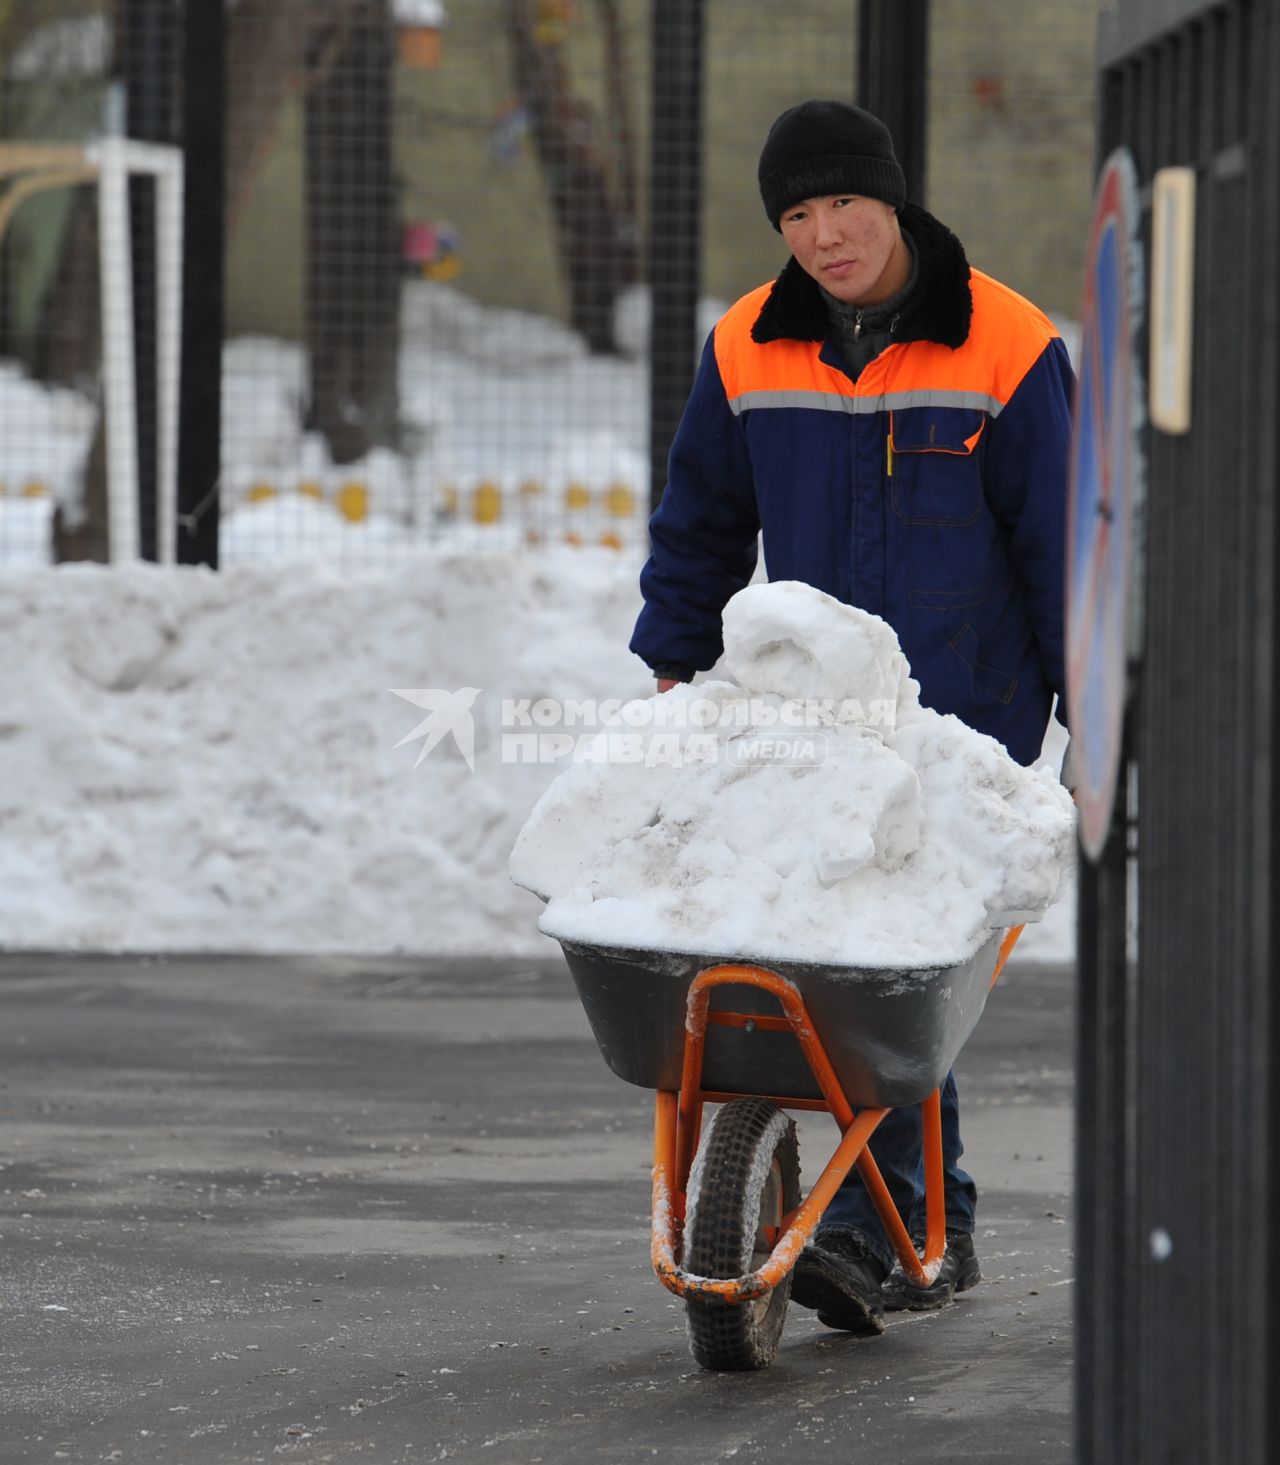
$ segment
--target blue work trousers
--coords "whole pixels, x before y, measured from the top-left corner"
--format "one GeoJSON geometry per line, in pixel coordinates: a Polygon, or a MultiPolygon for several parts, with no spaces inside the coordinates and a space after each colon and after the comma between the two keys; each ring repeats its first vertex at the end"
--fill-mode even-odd
{"type": "MultiPolygon", "coordinates": [[[[919,1104],[891,1110],[871,1136],[869,1147],[891,1195],[912,1236],[922,1241],[927,1227],[922,1150],[922,1118],[919,1104]]],[[[946,1225],[949,1230],[973,1232],[977,1189],[971,1177],[958,1166],[964,1148],[960,1140],[958,1098],[953,1074],[949,1073],[941,1090],[941,1126],[944,1164],[946,1225]]],[[[816,1239],[829,1229],[858,1233],[888,1271],[896,1258],[872,1201],[855,1169],[834,1197],[823,1218],[816,1239]]]]}

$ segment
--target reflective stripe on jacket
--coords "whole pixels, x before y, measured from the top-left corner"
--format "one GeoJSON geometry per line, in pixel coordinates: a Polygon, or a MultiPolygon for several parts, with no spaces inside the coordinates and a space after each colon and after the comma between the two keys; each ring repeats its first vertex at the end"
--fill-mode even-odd
{"type": "Polygon", "coordinates": [[[652,667],[681,678],[711,667],[722,653],[720,616],[726,601],[752,577],[760,531],[770,580],[800,580],[885,618],[896,630],[926,703],[996,737],[1024,764],[1038,756],[1054,693],[1062,693],[1065,503],[1072,375],[1065,347],[1049,319],[1016,293],[966,265],[958,241],[930,216],[909,206],[902,216],[921,259],[920,309],[853,381],[816,315],[794,260],[778,281],[744,296],[720,321],[707,345],[670,457],[668,487],[650,525],[651,557],[640,578],[645,602],[630,647],[652,667]]]}

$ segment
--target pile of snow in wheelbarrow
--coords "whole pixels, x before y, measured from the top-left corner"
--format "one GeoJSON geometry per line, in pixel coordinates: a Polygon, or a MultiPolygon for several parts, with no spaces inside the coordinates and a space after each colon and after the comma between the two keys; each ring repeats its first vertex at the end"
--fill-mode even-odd
{"type": "Polygon", "coordinates": [[[943,966],[969,959],[994,928],[1039,919],[1062,893],[1074,847],[1074,806],[1051,770],[1023,768],[992,738],[922,706],[895,633],[884,621],[798,583],[747,587],[725,608],[723,669],[734,679],[682,686],[622,712],[623,733],[600,733],[596,759],[578,762],[558,777],[536,805],[512,852],[512,878],[548,901],[539,928],[558,939],[610,946],[855,966],[943,966]]]}

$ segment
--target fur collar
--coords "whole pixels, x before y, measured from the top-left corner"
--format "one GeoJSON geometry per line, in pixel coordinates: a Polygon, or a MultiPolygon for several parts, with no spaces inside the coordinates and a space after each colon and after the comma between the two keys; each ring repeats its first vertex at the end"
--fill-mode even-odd
{"type": "MultiPolygon", "coordinates": [[[[968,338],[972,309],[969,268],[961,243],[950,230],[922,208],[909,203],[900,210],[900,222],[916,246],[920,269],[916,286],[900,314],[894,341],[928,340],[956,349],[968,338]]],[[[752,339],[761,344],[781,339],[824,341],[829,331],[828,312],[818,285],[792,257],[778,277],[752,329],[752,339]]]]}

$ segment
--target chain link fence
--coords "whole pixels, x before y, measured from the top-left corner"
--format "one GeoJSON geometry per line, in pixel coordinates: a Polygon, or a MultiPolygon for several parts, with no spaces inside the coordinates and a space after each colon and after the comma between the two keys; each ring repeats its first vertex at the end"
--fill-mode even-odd
{"type": "MultiPolygon", "coordinates": [[[[763,0],[715,0],[665,7],[636,0],[240,0],[225,7],[225,337],[221,349],[221,466],[216,488],[189,512],[218,515],[221,563],[318,555],[344,563],[384,564],[425,544],[534,548],[564,541],[642,553],[649,497],[650,261],[661,257],[663,221],[650,219],[654,123],[690,101],[682,76],[653,71],[655,17],[674,28],[667,50],[702,47],[701,157],[684,161],[697,201],[696,334],[700,340],[726,303],[775,274],[786,257],[758,202],[754,164],[768,124],[782,108],[811,94],[854,97],[858,6],[851,0],[798,0],[783,13],[763,0]]],[[[10,0],[0,10],[0,159],[6,160],[0,286],[0,556],[7,563],[108,557],[113,481],[140,484],[142,553],[166,537],[154,505],[165,489],[165,398],[177,365],[164,351],[162,274],[170,250],[149,180],[133,175],[127,269],[102,235],[101,175],[92,143],[120,131],[181,147],[182,7],[143,0],[10,0]],[[137,424],[129,454],[104,430],[114,405],[137,424]]],[[[971,259],[1064,319],[1074,315],[1092,173],[1094,5],[1034,0],[933,0],[929,35],[927,204],[964,239],[971,259]]]]}

